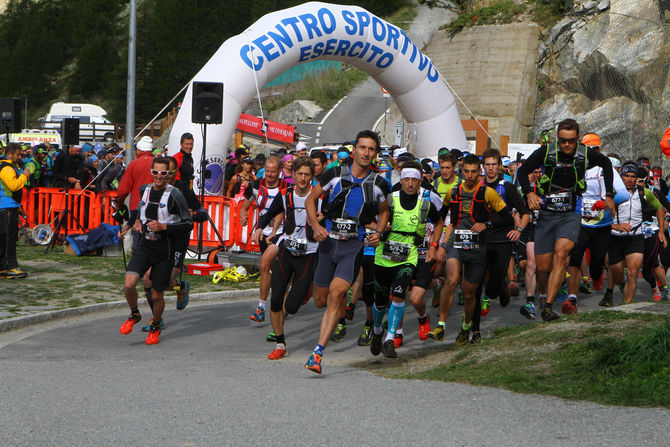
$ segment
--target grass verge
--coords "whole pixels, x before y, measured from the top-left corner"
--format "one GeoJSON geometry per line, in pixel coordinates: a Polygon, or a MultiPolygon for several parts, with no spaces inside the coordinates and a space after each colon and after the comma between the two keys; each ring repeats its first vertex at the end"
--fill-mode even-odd
{"type": "Polygon", "coordinates": [[[612,405],[670,408],[670,319],[664,315],[645,313],[625,313],[617,311],[597,311],[564,318],[555,323],[508,327],[498,330],[493,338],[484,340],[480,345],[457,348],[453,346],[437,354],[432,354],[411,364],[394,369],[378,372],[389,377],[446,381],[504,388],[515,392],[543,394],[578,400],[586,400],[612,405]]]}
{"type": "MultiPolygon", "coordinates": [[[[21,267],[30,274],[27,278],[20,280],[0,280],[0,319],[54,309],[60,309],[124,299],[123,287],[124,269],[122,257],[102,257],[65,255],[59,246],[45,254],[45,246],[29,246],[20,242],[17,248],[17,256],[21,267]]],[[[256,278],[242,282],[213,284],[210,277],[189,275],[184,273],[182,277],[190,282],[192,293],[253,288],[258,288],[256,278]]],[[[138,292],[142,300],[144,292],[140,281],[138,288],[138,292]]],[[[174,291],[168,291],[167,296],[174,295],[174,291]]]]}

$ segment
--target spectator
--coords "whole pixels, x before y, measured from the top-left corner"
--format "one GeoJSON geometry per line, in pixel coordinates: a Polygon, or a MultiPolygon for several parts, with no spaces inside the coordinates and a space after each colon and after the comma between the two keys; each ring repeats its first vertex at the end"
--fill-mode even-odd
{"type": "Polygon", "coordinates": [[[299,142],[296,146],[296,157],[305,156],[307,156],[308,147],[306,143],[302,142],[299,142]]]}
{"type": "Polygon", "coordinates": [[[152,152],[152,139],[146,135],[140,139],[136,146],[137,151],[136,153],[137,159],[133,160],[127,167],[119,184],[118,191],[118,201],[121,205],[130,194],[129,210],[135,210],[140,200],[139,191],[139,187],[153,182],[153,177],[151,174],[151,167],[153,159],[152,152]]]}
{"type": "Polygon", "coordinates": [[[21,156],[22,149],[18,144],[10,143],[6,149],[5,157],[0,160],[0,278],[4,279],[25,278],[28,274],[19,268],[16,253],[16,244],[18,237],[18,219],[21,202],[21,192],[31,172],[26,168],[19,176],[19,169],[17,163],[21,156]]]}
{"type": "Polygon", "coordinates": [[[228,160],[226,166],[225,170],[224,185],[223,191],[227,191],[229,184],[231,180],[235,174],[236,170],[238,164],[240,164],[242,159],[248,155],[248,148],[242,144],[235,151],[234,157],[232,160],[228,160]]]}
{"type": "Polygon", "coordinates": [[[83,178],[83,183],[82,185],[85,189],[88,185],[88,189],[94,191],[100,191],[100,185],[101,177],[98,177],[98,169],[99,158],[95,155],[89,155],[85,168],[83,170],[85,178],[83,178]]]}
{"type": "Polygon", "coordinates": [[[53,187],[82,189],[81,178],[83,171],[83,160],[81,155],[82,149],[82,145],[74,145],[59,153],[54,162],[53,175],[53,187]]]}
{"type": "Polygon", "coordinates": [[[123,162],[123,157],[121,153],[116,158],[113,153],[111,154],[112,158],[112,166],[108,167],[105,172],[100,184],[100,190],[103,191],[113,190],[117,190],[121,179],[125,169],[125,165],[123,162]]]}

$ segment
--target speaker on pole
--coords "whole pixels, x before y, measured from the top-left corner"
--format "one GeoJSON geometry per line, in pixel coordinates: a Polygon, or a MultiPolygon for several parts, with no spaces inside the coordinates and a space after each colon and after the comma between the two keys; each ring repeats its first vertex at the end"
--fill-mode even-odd
{"type": "Polygon", "coordinates": [[[0,133],[17,133],[21,131],[21,104],[22,102],[21,98],[0,98],[0,133]]]}
{"type": "Polygon", "coordinates": [[[61,127],[61,136],[63,145],[74,145],[79,144],[80,120],[77,118],[66,118],[62,120],[61,127]]]}
{"type": "Polygon", "coordinates": [[[202,124],[221,124],[223,116],[223,83],[209,82],[193,82],[192,112],[192,122],[202,124]]]}

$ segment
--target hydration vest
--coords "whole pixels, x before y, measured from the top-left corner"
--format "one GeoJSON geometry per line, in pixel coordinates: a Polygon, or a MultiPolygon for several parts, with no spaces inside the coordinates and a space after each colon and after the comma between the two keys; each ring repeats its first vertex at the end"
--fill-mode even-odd
{"type": "MultiPolygon", "coordinates": [[[[180,221],[180,216],[170,214],[168,210],[168,201],[172,190],[175,189],[172,185],[168,185],[162,194],[160,201],[158,202],[157,217],[156,221],[160,223],[164,223],[166,224],[178,222],[180,221]]],[[[149,203],[156,203],[154,202],[149,202],[150,195],[153,185],[149,185],[145,190],[138,205],[139,215],[142,224],[146,224],[148,220],[146,216],[146,210],[149,203]]]]}
{"type": "MultiPolygon", "coordinates": [[[[486,204],[486,200],[485,195],[487,186],[479,184],[474,192],[472,202],[469,213],[474,222],[479,223],[486,223],[490,216],[490,210],[486,204]]],[[[460,221],[463,210],[463,205],[462,190],[463,182],[452,190],[450,205],[450,220],[454,227],[456,227],[460,221]]]]}
{"type": "MultiPolygon", "coordinates": [[[[260,180],[259,192],[259,196],[261,196],[261,201],[259,204],[259,212],[264,210],[268,200],[268,190],[271,189],[267,187],[265,178],[260,180]]],[[[278,186],[280,195],[285,195],[288,187],[288,184],[282,178],[278,186]]]]}
{"type": "MultiPolygon", "coordinates": [[[[295,208],[294,199],[294,189],[296,189],[292,186],[286,189],[286,208],[284,228],[284,234],[288,236],[292,235],[296,228],[295,208]]],[[[305,231],[307,239],[311,242],[315,242],[313,231],[312,227],[306,222],[305,231]]],[[[310,188],[310,192],[314,188],[310,188]]]]}
{"type": "Polygon", "coordinates": [[[400,191],[395,191],[388,196],[388,200],[390,212],[393,217],[390,233],[395,233],[404,236],[410,236],[414,237],[413,245],[421,245],[426,233],[426,226],[427,216],[431,205],[430,198],[430,191],[422,188],[417,198],[417,204],[413,210],[406,210],[401,206],[400,199],[400,191]],[[411,222],[413,216],[417,215],[417,211],[419,222],[411,222]],[[397,217],[402,220],[396,224],[397,217]],[[399,210],[397,216],[395,210],[399,210]]]}
{"type": "Polygon", "coordinates": [[[353,219],[364,225],[373,221],[376,214],[374,208],[373,202],[375,181],[378,175],[371,170],[367,177],[360,183],[355,183],[349,165],[341,166],[340,181],[339,180],[340,190],[336,196],[330,201],[322,206],[322,211],[325,216],[331,219],[341,218],[344,219],[353,219]],[[362,187],[363,203],[355,216],[350,216],[346,211],[346,203],[351,192],[355,187],[362,187]],[[350,182],[345,187],[342,182],[350,182]]]}
{"type": "Polygon", "coordinates": [[[552,183],[556,170],[570,170],[574,171],[575,179],[575,185],[572,191],[576,194],[580,194],[586,191],[585,174],[588,162],[587,155],[588,148],[582,144],[578,144],[575,153],[572,157],[572,163],[568,165],[557,166],[558,154],[559,151],[557,142],[555,142],[555,150],[552,152],[547,148],[544,161],[544,173],[538,183],[538,189],[543,196],[552,192],[558,192],[566,189],[552,183]]]}

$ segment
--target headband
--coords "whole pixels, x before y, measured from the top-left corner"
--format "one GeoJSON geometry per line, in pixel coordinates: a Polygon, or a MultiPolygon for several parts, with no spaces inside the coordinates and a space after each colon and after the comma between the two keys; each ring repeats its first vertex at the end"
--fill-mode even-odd
{"type": "Polygon", "coordinates": [[[421,172],[417,169],[413,168],[403,168],[401,174],[400,179],[408,178],[412,178],[420,180],[422,176],[421,172]]]}
{"type": "Polygon", "coordinates": [[[637,177],[638,173],[638,167],[633,164],[626,164],[622,166],[621,171],[621,176],[632,173],[636,175],[637,177]]]}
{"type": "Polygon", "coordinates": [[[286,162],[294,159],[293,155],[289,154],[287,155],[285,155],[282,159],[283,162],[286,162]]]}

